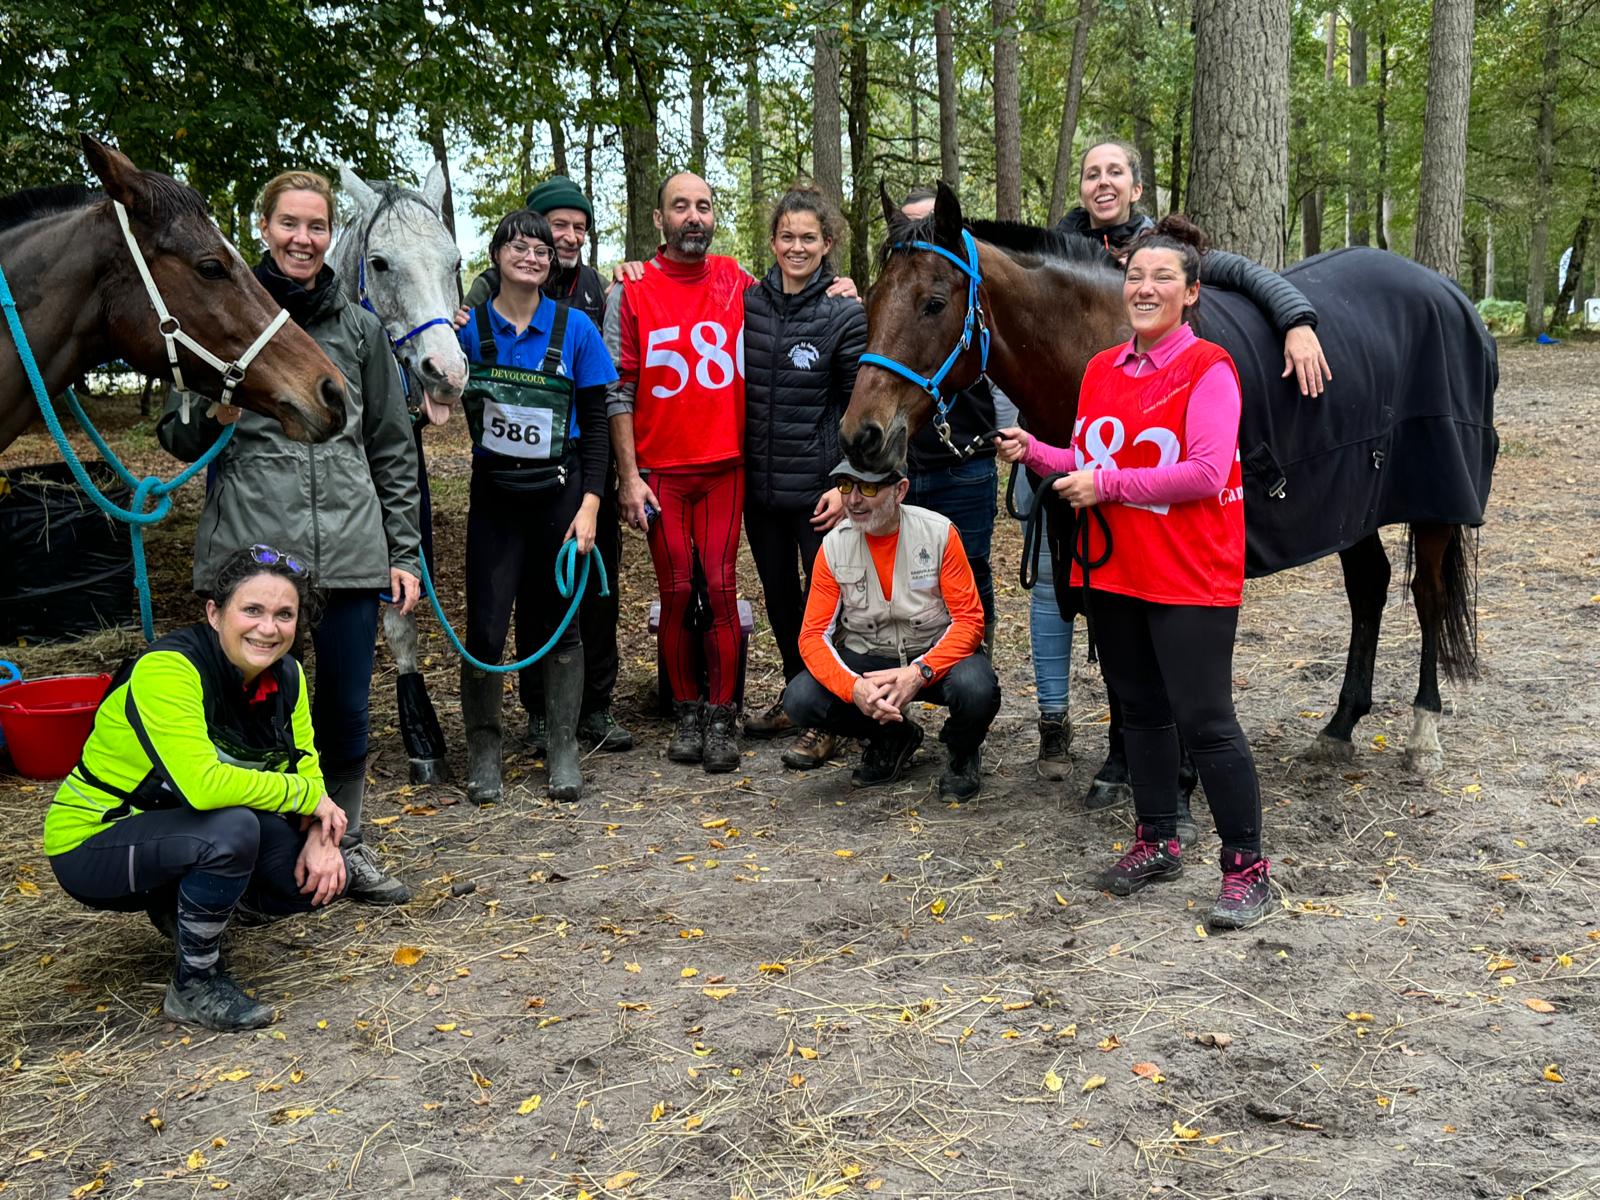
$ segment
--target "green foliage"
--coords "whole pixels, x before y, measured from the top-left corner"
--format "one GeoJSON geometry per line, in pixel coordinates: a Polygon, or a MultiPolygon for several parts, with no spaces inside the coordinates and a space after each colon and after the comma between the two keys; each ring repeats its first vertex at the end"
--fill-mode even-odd
{"type": "Polygon", "coordinates": [[[1526,310],[1525,302],[1499,299],[1483,299],[1476,302],[1477,310],[1491,333],[1497,336],[1514,336],[1522,331],[1526,310]]]}

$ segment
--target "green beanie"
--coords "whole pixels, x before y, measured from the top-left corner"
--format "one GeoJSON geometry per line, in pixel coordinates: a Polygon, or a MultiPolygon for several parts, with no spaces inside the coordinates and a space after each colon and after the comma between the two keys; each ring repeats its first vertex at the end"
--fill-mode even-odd
{"type": "Polygon", "coordinates": [[[592,225],[593,213],[590,201],[570,178],[562,175],[556,175],[535,187],[527,196],[527,207],[534,212],[546,214],[555,209],[564,208],[573,209],[583,212],[592,225]]]}

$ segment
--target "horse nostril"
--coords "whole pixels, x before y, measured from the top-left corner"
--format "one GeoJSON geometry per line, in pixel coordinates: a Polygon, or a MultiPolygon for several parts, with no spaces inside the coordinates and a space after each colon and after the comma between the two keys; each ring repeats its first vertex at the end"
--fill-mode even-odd
{"type": "Polygon", "coordinates": [[[319,381],[318,392],[320,398],[330,414],[329,428],[338,428],[344,424],[346,395],[344,382],[339,378],[324,375],[319,381]]]}

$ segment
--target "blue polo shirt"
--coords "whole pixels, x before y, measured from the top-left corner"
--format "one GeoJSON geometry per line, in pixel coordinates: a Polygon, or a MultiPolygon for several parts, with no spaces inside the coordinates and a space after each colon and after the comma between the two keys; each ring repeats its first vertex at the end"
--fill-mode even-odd
{"type": "MultiPolygon", "coordinates": [[[[577,389],[608,385],[617,379],[618,375],[600,333],[586,314],[574,308],[569,310],[562,348],[562,360],[559,373],[572,380],[577,389]]],[[[495,309],[492,300],[488,305],[498,364],[534,371],[542,369],[556,312],[556,301],[544,296],[527,328],[520,333],[495,309]]],[[[479,309],[474,309],[468,322],[457,331],[458,340],[469,362],[480,362],[479,309]]],[[[576,410],[570,417],[569,438],[576,439],[579,435],[576,410]]]]}

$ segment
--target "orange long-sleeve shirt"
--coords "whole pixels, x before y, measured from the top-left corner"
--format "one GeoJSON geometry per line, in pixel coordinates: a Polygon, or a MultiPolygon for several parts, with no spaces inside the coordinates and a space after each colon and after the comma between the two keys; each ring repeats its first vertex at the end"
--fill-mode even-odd
{"type": "MultiPolygon", "coordinates": [[[[938,641],[921,657],[934,672],[934,683],[942,679],[954,665],[977,650],[983,639],[984,617],[972,570],[957,530],[951,526],[940,569],[940,593],[951,616],[951,624],[938,641]]],[[[850,703],[858,673],[847,667],[832,644],[840,607],[840,591],[824,549],[816,556],[806,610],[798,643],[805,666],[821,684],[841,699],[850,703]]],[[[892,599],[895,561],[899,538],[899,531],[882,537],[865,536],[885,599],[892,599]]]]}

